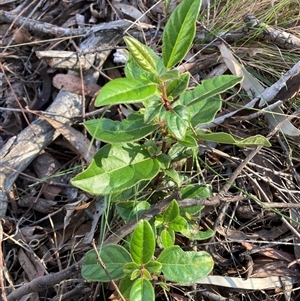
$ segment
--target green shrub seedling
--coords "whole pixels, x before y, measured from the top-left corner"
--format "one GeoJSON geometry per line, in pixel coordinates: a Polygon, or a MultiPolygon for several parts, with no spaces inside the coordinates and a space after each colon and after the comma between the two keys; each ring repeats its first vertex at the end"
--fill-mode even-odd
{"type": "MultiPolygon", "coordinates": [[[[130,37],[124,39],[129,51],[125,69],[125,77],[110,81],[101,90],[96,100],[96,106],[142,103],[143,108],[131,114],[122,121],[115,121],[105,118],[89,120],[84,123],[87,130],[92,136],[106,143],[96,154],[88,168],[71,180],[73,185],[91,194],[108,196],[116,202],[116,208],[119,214],[126,222],[137,217],[149,208],[150,204],[145,201],[131,201],[131,196],[150,187],[155,190],[163,180],[165,188],[176,188],[184,198],[197,196],[210,197],[210,187],[201,185],[182,185],[189,180],[176,170],[173,164],[197,154],[199,142],[205,140],[241,146],[252,145],[270,146],[269,141],[259,134],[245,139],[237,139],[226,133],[210,133],[199,130],[199,125],[212,122],[222,105],[221,94],[242,81],[241,77],[226,75],[204,80],[192,90],[188,89],[190,74],[187,72],[180,74],[176,67],[186,56],[192,44],[196,30],[196,24],[201,4],[200,0],[183,0],[172,13],[165,27],[162,38],[162,57],[158,56],[151,48],[130,37]]],[[[87,252],[82,269],[82,275],[86,280],[107,282],[120,279],[119,288],[124,297],[133,300],[155,300],[154,285],[154,278],[161,277],[165,280],[187,284],[192,283],[208,275],[213,269],[213,258],[205,251],[183,251],[175,242],[175,233],[179,232],[191,239],[206,239],[212,235],[212,231],[199,231],[192,218],[201,212],[202,206],[180,210],[177,201],[173,200],[165,212],[152,221],[140,220],[130,239],[129,248],[119,245],[106,245],[97,250],[106,270],[99,264],[94,249],[87,252]],[[156,245],[164,250],[155,258],[156,245]]]]}

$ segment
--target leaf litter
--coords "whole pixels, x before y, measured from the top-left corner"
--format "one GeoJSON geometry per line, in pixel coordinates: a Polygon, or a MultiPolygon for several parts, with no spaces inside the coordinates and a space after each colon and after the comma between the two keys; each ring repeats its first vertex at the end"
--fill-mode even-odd
{"type": "MultiPolygon", "coordinates": [[[[268,135],[275,127],[278,131],[270,138],[271,148],[261,148],[242,170],[239,166],[250,155],[251,149],[216,144],[203,145],[198,159],[202,168],[202,182],[212,185],[214,194],[218,195],[235,170],[239,171],[225,198],[229,202],[225,212],[222,201],[213,207],[205,206],[199,226],[214,228],[215,236],[209,241],[184,242],[178,237],[179,246],[206,250],[214,256],[215,266],[213,273],[192,287],[181,286],[166,293],[170,298],[196,300],[287,300],[299,299],[297,288],[299,281],[299,151],[298,92],[299,22],[298,1],[231,1],[225,5],[221,0],[203,1],[194,46],[178,70],[189,70],[192,76],[191,85],[195,84],[214,72],[244,75],[242,89],[222,94],[223,106],[217,117],[217,127],[240,138],[258,134],[268,135]],[[275,95],[268,101],[250,102],[269,88],[275,95]],[[235,202],[235,196],[244,196],[235,202]]],[[[52,122],[52,126],[59,129],[59,133],[38,151],[31,161],[19,167],[18,176],[9,189],[8,206],[1,218],[1,259],[0,267],[2,300],[94,300],[107,298],[113,294],[109,287],[105,287],[106,297],[102,296],[101,284],[85,283],[77,270],[94,237],[97,242],[122,228],[112,208],[107,216],[104,202],[73,188],[69,181],[91,160],[89,154],[99,147],[99,143],[88,136],[80,123],[94,112],[93,96],[106,82],[108,77],[122,77],[123,64],[113,62],[112,56],[103,56],[104,64],[97,83],[85,78],[85,70],[73,61],[56,69],[55,64],[45,65],[38,51],[56,50],[62,53],[70,51],[90,64],[94,57],[79,52],[77,47],[90,28],[101,23],[122,19],[140,22],[140,27],[131,31],[132,35],[141,36],[149,47],[159,46],[163,26],[177,1],[171,1],[168,13],[162,2],[146,1],[114,2],[98,1],[92,4],[82,1],[68,3],[47,1],[42,5],[6,1],[1,3],[0,28],[2,41],[0,118],[1,160],[8,156],[16,136],[37,119],[38,114],[27,109],[45,111],[56,98],[61,87],[67,93],[81,95],[82,109],[71,124],[52,122]],[[110,223],[111,232],[98,226],[100,218],[110,223]],[[40,102],[46,96],[47,102],[40,102]]],[[[100,115],[113,120],[123,120],[126,105],[99,111],[100,115]]],[[[120,41],[117,46],[108,44],[109,52],[125,46],[120,41]]],[[[157,290],[158,300],[165,300],[163,291],[157,290]]],[[[61,113],[53,111],[43,119],[47,119],[61,113]]],[[[183,161],[181,168],[185,169],[187,163],[183,161]]]]}

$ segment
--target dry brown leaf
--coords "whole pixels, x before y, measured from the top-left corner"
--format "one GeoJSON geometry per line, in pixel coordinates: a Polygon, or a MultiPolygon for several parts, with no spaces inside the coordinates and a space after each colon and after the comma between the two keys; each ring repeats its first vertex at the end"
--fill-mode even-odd
{"type": "Polygon", "coordinates": [[[130,20],[135,21],[137,20],[144,23],[150,23],[149,18],[136,8],[134,6],[118,2],[114,1],[116,2],[112,2],[112,4],[116,10],[126,18],[130,20]]]}
{"type": "MultiPolygon", "coordinates": [[[[260,97],[262,93],[265,89],[256,78],[249,73],[241,63],[234,57],[232,53],[224,44],[218,46],[225,63],[228,67],[231,72],[235,75],[244,77],[241,85],[247,93],[250,98],[260,97]]],[[[283,112],[278,106],[270,111],[270,113],[265,113],[265,117],[272,126],[275,127],[280,123],[286,120],[287,118],[283,112]]],[[[287,121],[280,127],[280,131],[285,134],[291,136],[299,136],[300,132],[297,128],[293,126],[291,122],[287,121]]],[[[298,75],[296,75],[294,80],[290,79],[290,89],[285,95],[290,95],[287,93],[295,94],[299,89],[299,84],[297,88],[298,75]]],[[[260,99],[259,107],[266,105],[264,99],[260,99]]],[[[280,93],[284,94],[284,90],[280,93]]]]}
{"type": "MultiPolygon", "coordinates": [[[[284,260],[288,262],[292,261],[295,259],[293,255],[287,252],[281,250],[277,250],[272,248],[265,248],[267,249],[263,249],[257,253],[265,256],[271,258],[279,260],[284,260]]],[[[245,241],[240,243],[248,250],[251,250],[256,247],[255,245],[245,241]]]]}
{"type": "MultiPolygon", "coordinates": [[[[35,172],[40,179],[48,178],[52,176],[56,171],[58,171],[61,166],[61,165],[51,154],[47,153],[44,153],[40,155],[33,161],[33,167],[35,172]]],[[[43,188],[43,194],[45,198],[49,200],[53,200],[62,190],[63,188],[59,186],[48,184],[50,185],[45,185],[43,188]]],[[[51,180],[52,183],[61,183],[61,177],[56,177],[52,179],[51,180]]]]}
{"type": "Polygon", "coordinates": [[[298,276],[299,274],[299,269],[295,268],[294,269],[290,268],[287,267],[288,263],[286,261],[282,261],[276,260],[277,261],[272,260],[271,262],[263,263],[265,262],[260,263],[258,260],[258,262],[254,262],[253,271],[251,277],[256,277],[260,278],[276,276],[298,276]]]}
{"type": "Polygon", "coordinates": [[[91,162],[93,157],[96,152],[95,148],[91,143],[83,134],[71,127],[59,122],[58,121],[45,116],[40,116],[43,118],[48,122],[59,132],[67,139],[74,148],[74,150],[78,153],[83,156],[87,163],[91,162]]]}
{"type": "Polygon", "coordinates": [[[32,37],[32,36],[29,32],[29,31],[24,28],[20,28],[22,29],[18,29],[14,34],[13,39],[16,44],[23,44],[31,41],[32,37]]]}
{"type": "MultiPolygon", "coordinates": [[[[68,74],[56,74],[53,79],[53,84],[57,89],[61,89],[66,90],[70,92],[78,94],[82,94],[82,88],[81,90],[82,83],[82,79],[76,76],[68,74]]],[[[94,97],[99,91],[101,87],[98,85],[94,83],[84,83],[84,94],[90,96],[94,97]]]]}
{"type": "Polygon", "coordinates": [[[20,265],[23,269],[27,276],[30,281],[38,277],[43,276],[44,273],[42,269],[41,270],[38,264],[37,265],[37,260],[35,260],[32,258],[30,258],[30,255],[21,248],[18,251],[17,255],[20,265]]]}
{"type": "Polygon", "coordinates": [[[238,76],[242,76],[244,77],[242,83],[241,81],[241,85],[243,88],[247,93],[250,98],[253,98],[261,95],[261,92],[265,89],[255,77],[250,74],[240,62],[235,58],[230,50],[223,44],[222,44],[218,46],[224,61],[231,73],[238,76]]]}
{"type": "Polygon", "coordinates": [[[22,197],[18,200],[18,206],[28,208],[30,208],[38,212],[45,213],[43,214],[48,214],[52,212],[56,209],[57,209],[57,202],[55,201],[45,199],[41,198],[36,199],[36,197],[26,196],[22,197]]]}

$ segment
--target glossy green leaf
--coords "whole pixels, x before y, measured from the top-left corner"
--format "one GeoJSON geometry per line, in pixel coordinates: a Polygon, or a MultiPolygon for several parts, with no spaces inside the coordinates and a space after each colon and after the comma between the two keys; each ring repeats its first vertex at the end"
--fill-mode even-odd
{"type": "Polygon", "coordinates": [[[169,229],[164,229],[161,233],[161,241],[163,248],[166,248],[174,245],[175,238],[174,231],[171,230],[171,231],[169,229]],[[172,234],[170,233],[171,232],[172,232],[172,234]]]}
{"type": "Polygon", "coordinates": [[[189,226],[188,228],[181,231],[180,231],[183,235],[192,240],[205,240],[210,238],[214,235],[214,231],[210,229],[209,229],[205,231],[201,231],[190,225],[189,226]]]}
{"type": "Polygon", "coordinates": [[[219,94],[227,90],[235,85],[240,82],[241,82],[242,78],[231,75],[225,75],[205,80],[198,86],[192,90],[184,93],[180,96],[179,100],[174,103],[174,108],[178,105],[188,106],[188,110],[191,117],[191,123],[193,127],[195,127],[200,124],[210,123],[215,117],[216,113],[220,110],[222,104],[222,100],[219,94]]]}
{"type": "Polygon", "coordinates": [[[171,229],[177,232],[183,231],[183,230],[188,228],[188,224],[186,219],[181,216],[177,216],[174,220],[169,223],[168,225],[170,228],[171,229]]]}
{"type": "Polygon", "coordinates": [[[148,262],[145,266],[145,268],[152,274],[159,275],[161,271],[161,267],[162,267],[161,263],[157,261],[152,261],[148,262]]]}
{"type": "Polygon", "coordinates": [[[181,61],[186,55],[191,45],[195,35],[196,27],[196,22],[199,12],[201,4],[201,0],[183,0],[175,9],[172,13],[166,25],[164,30],[163,35],[162,55],[164,64],[167,68],[171,68],[181,61]]]}
{"type": "Polygon", "coordinates": [[[141,68],[148,72],[155,73],[157,73],[156,66],[156,64],[150,53],[148,51],[147,47],[134,38],[130,37],[124,37],[124,40],[131,54],[134,59],[139,65],[141,68]]]}
{"type": "Polygon", "coordinates": [[[98,250],[102,261],[106,269],[107,273],[105,271],[99,263],[98,261],[96,252],[93,250],[91,250],[86,253],[81,272],[84,278],[89,281],[110,282],[112,278],[114,280],[120,279],[125,276],[123,269],[124,265],[128,262],[131,262],[132,260],[131,256],[125,248],[121,246],[112,244],[104,246],[98,250]]]}
{"type": "Polygon", "coordinates": [[[145,279],[140,278],[136,280],[132,286],[130,293],[130,300],[139,301],[154,301],[155,299],[154,289],[150,281],[145,279]]]}
{"type": "Polygon", "coordinates": [[[158,128],[158,125],[154,125],[148,124],[144,122],[144,116],[137,113],[133,113],[128,116],[128,118],[121,121],[114,121],[110,119],[105,118],[88,120],[84,124],[89,133],[95,138],[108,143],[115,143],[132,142],[140,139],[148,135],[158,128]]]}
{"type": "Polygon", "coordinates": [[[270,147],[271,145],[270,143],[264,136],[260,135],[256,135],[248,138],[242,139],[236,139],[231,135],[227,133],[220,132],[216,133],[207,133],[197,132],[197,137],[204,140],[211,141],[218,143],[229,144],[233,144],[241,147],[255,145],[261,145],[266,147],[270,147]]]}
{"type": "Polygon", "coordinates": [[[146,71],[142,68],[140,66],[134,59],[130,53],[128,56],[128,59],[124,68],[126,77],[129,79],[144,80],[158,84],[159,84],[159,80],[158,75],[146,71]]]}
{"type": "Polygon", "coordinates": [[[167,96],[172,98],[174,99],[178,96],[182,94],[187,88],[189,83],[190,75],[191,74],[187,72],[182,74],[181,74],[179,78],[171,80],[167,85],[167,90],[166,88],[167,96]]]}
{"type": "Polygon", "coordinates": [[[129,222],[130,220],[135,219],[142,215],[145,211],[149,210],[151,206],[148,202],[144,201],[128,201],[124,202],[118,202],[116,205],[116,209],[117,211],[121,217],[125,222],[129,222]]]}
{"type": "Polygon", "coordinates": [[[96,107],[97,106],[112,105],[130,103],[135,103],[140,102],[144,99],[153,95],[156,91],[156,85],[153,83],[148,81],[125,78],[119,78],[111,81],[106,84],[100,91],[95,102],[96,107]]]}
{"type": "Polygon", "coordinates": [[[106,145],[99,150],[94,157],[89,167],[83,172],[79,174],[70,181],[75,186],[94,195],[107,195],[114,192],[125,190],[135,185],[139,182],[145,180],[150,180],[156,176],[160,169],[160,164],[158,160],[154,158],[149,158],[149,154],[144,150],[142,150],[140,144],[117,144],[113,145],[106,145]]]}
{"type": "Polygon", "coordinates": [[[164,222],[168,223],[173,221],[179,214],[179,208],[178,204],[176,200],[172,200],[172,201],[167,208],[163,214],[163,216],[164,222]]]}
{"type": "Polygon", "coordinates": [[[130,246],[130,252],[133,259],[136,263],[141,264],[145,264],[149,262],[152,258],[154,254],[155,248],[155,239],[153,230],[148,221],[144,220],[140,220],[137,225],[135,230],[133,234],[130,246]]]}
{"type": "Polygon", "coordinates": [[[205,185],[207,186],[199,185],[188,185],[184,187],[181,192],[181,197],[182,199],[193,198],[197,198],[195,197],[202,198],[207,198],[211,197],[212,189],[211,185],[205,185]]]}
{"type": "Polygon", "coordinates": [[[178,106],[173,109],[174,110],[168,111],[167,111],[165,115],[165,119],[169,132],[175,137],[179,140],[184,139],[187,130],[189,126],[190,116],[189,117],[189,112],[186,107],[182,106],[178,106]]]}
{"type": "MultiPolygon", "coordinates": [[[[125,74],[127,78],[147,80],[151,82],[158,83],[159,83],[159,77],[157,73],[154,73],[146,71],[139,65],[130,53],[129,52],[127,63],[126,61],[125,70],[125,74]]],[[[161,58],[149,47],[147,45],[143,45],[147,50],[148,55],[150,55],[152,59],[155,63],[157,72],[161,74],[165,73],[165,68],[161,58]]]]}
{"type": "Polygon", "coordinates": [[[213,268],[214,262],[211,256],[207,252],[203,251],[191,251],[185,252],[178,246],[172,246],[162,251],[157,260],[162,263],[162,271],[164,275],[167,280],[183,284],[191,284],[207,276],[211,272],[213,268]]]}
{"type": "Polygon", "coordinates": [[[191,106],[194,103],[198,103],[204,100],[220,94],[235,86],[236,84],[241,82],[243,78],[232,75],[224,75],[220,76],[207,79],[202,81],[201,84],[194,88],[194,89],[183,94],[181,96],[176,104],[177,105],[187,105],[191,106]]]}

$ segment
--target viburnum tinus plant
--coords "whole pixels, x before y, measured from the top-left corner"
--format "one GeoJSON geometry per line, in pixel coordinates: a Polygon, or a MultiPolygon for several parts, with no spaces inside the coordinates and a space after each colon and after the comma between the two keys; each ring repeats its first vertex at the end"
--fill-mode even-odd
{"type": "MultiPolygon", "coordinates": [[[[215,133],[201,131],[198,126],[213,121],[222,104],[221,94],[241,82],[242,78],[231,75],[225,75],[205,80],[193,89],[188,89],[190,77],[188,72],[180,74],[176,67],[184,59],[192,44],[195,34],[197,20],[201,4],[200,0],[183,0],[172,13],[164,29],[162,40],[162,58],[150,48],[131,37],[124,38],[129,51],[125,69],[125,77],[112,80],[102,88],[96,100],[96,106],[142,103],[142,109],[133,112],[125,119],[120,122],[105,118],[85,121],[84,125],[92,136],[106,143],[95,155],[89,167],[72,179],[72,184],[92,194],[108,196],[110,200],[115,201],[118,214],[126,221],[138,217],[141,213],[150,208],[150,203],[143,200],[135,201],[135,197],[140,191],[159,191],[160,195],[169,193],[170,189],[180,191],[182,199],[196,196],[210,197],[210,186],[194,184],[191,179],[189,185],[181,185],[190,181],[187,177],[182,176],[174,166],[181,160],[197,155],[199,142],[206,140],[240,146],[253,145],[269,146],[269,142],[263,136],[258,135],[243,139],[237,139],[226,133],[215,133]]],[[[133,300],[154,300],[154,287],[157,280],[181,283],[192,283],[209,274],[213,267],[213,261],[210,255],[203,251],[183,251],[175,242],[175,233],[179,232],[190,239],[206,239],[212,235],[212,230],[200,231],[193,217],[200,214],[201,206],[179,210],[178,201],[174,200],[163,214],[150,221],[140,220],[133,234],[127,238],[128,245],[123,246],[115,244],[100,247],[97,255],[94,250],[87,252],[82,269],[83,277],[91,281],[108,281],[121,279],[119,288],[124,297],[133,300]],[[155,254],[156,246],[163,249],[159,255],[155,254]]]]}

